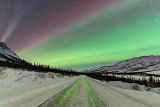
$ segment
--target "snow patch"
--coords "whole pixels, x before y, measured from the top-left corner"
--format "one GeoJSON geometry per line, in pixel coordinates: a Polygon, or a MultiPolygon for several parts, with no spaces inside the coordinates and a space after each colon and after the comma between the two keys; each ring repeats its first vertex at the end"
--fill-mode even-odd
{"type": "Polygon", "coordinates": [[[124,89],[133,90],[140,91],[151,92],[155,93],[160,94],[160,88],[156,88],[146,87],[146,86],[133,83],[128,83],[120,81],[112,81],[105,83],[110,86],[119,88],[124,89]]]}

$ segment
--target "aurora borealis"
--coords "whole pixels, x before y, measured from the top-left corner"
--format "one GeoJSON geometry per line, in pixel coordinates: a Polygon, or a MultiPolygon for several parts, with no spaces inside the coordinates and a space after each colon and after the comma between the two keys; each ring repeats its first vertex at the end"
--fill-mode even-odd
{"type": "Polygon", "coordinates": [[[72,68],[78,70],[83,70],[92,68],[100,66],[112,64],[118,61],[134,57],[148,55],[160,55],[160,0],[0,0],[0,39],[4,42],[22,58],[32,62],[38,62],[42,64],[48,64],[52,66],[67,68],[72,68]]]}

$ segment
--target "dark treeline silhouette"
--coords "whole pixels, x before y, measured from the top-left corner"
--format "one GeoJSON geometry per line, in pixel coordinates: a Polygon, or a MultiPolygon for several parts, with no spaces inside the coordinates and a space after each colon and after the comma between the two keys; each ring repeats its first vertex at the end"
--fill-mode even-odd
{"type": "Polygon", "coordinates": [[[107,81],[105,82],[112,81],[120,81],[130,83],[135,83],[141,85],[146,85],[144,86],[155,88],[156,87],[160,87],[160,81],[157,77],[157,79],[153,78],[153,76],[150,76],[149,79],[144,78],[140,79],[136,79],[130,76],[125,77],[123,76],[116,76],[113,74],[114,75],[110,75],[106,74],[106,75],[91,73],[86,73],[85,75],[94,79],[96,79],[102,81],[107,81]]]}
{"type": "Polygon", "coordinates": [[[62,76],[74,76],[85,75],[89,77],[103,81],[120,81],[130,83],[134,83],[147,86],[150,87],[160,87],[160,80],[158,79],[156,79],[151,76],[150,77],[149,79],[144,78],[140,79],[136,79],[130,76],[124,77],[123,75],[121,76],[115,76],[115,74],[103,74],[89,73],[77,72],[71,69],[65,70],[66,69],[54,68],[47,65],[42,65],[38,63],[34,63],[28,62],[24,60],[16,60],[18,61],[8,59],[4,61],[0,61],[0,65],[1,67],[5,67],[17,69],[31,71],[37,72],[48,73],[46,72],[56,73],[62,76]]]}
{"type": "Polygon", "coordinates": [[[41,72],[46,73],[48,72],[57,73],[63,76],[78,76],[79,74],[79,73],[71,69],[66,69],[68,70],[58,68],[54,68],[47,65],[42,65],[38,63],[34,63],[28,62],[24,60],[19,61],[21,60],[14,61],[16,60],[6,60],[4,61],[0,61],[0,66],[5,67],[24,70],[30,71],[41,72]]]}

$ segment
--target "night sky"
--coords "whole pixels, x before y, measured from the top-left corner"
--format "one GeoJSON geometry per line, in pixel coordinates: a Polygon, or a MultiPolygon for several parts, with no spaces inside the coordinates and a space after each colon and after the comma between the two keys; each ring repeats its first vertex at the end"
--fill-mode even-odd
{"type": "Polygon", "coordinates": [[[52,66],[60,67],[65,68],[72,68],[78,70],[83,70],[105,65],[109,65],[121,60],[127,59],[129,58],[147,55],[160,55],[160,0],[0,0],[0,39],[4,42],[14,51],[22,58],[32,62],[38,62],[42,64],[48,64],[52,66]]]}

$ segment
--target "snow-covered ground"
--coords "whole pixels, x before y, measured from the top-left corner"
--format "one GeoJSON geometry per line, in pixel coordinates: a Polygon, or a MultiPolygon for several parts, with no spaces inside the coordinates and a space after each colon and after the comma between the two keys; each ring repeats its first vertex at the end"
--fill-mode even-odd
{"type": "MultiPolygon", "coordinates": [[[[159,102],[160,96],[160,92],[159,88],[149,90],[147,87],[138,85],[136,84],[132,84],[124,83],[119,81],[115,82],[101,82],[98,80],[92,79],[88,77],[84,76],[76,77],[63,77],[59,75],[57,75],[53,73],[42,73],[38,72],[24,71],[12,69],[8,69],[0,68],[0,107],[36,107],[45,102],[49,99],[52,98],[59,93],[63,92],[64,89],[69,89],[66,87],[74,85],[71,83],[77,84],[76,88],[70,88],[73,90],[67,90],[71,92],[70,93],[69,95],[71,95],[69,99],[67,99],[68,103],[64,106],[67,107],[86,107],[94,105],[94,107],[160,107],[160,100],[159,102]],[[79,83],[74,81],[79,80],[79,83]]],[[[68,94],[67,92],[63,95],[60,96],[64,98],[67,94],[68,94]]]]}
{"type": "Polygon", "coordinates": [[[97,95],[101,98],[103,102],[105,102],[108,106],[105,107],[160,107],[160,94],[144,91],[138,91],[125,89],[114,87],[116,86],[112,86],[105,82],[100,82],[100,81],[89,78],[87,79],[91,87],[97,95]]]}
{"type": "MultiPolygon", "coordinates": [[[[113,76],[120,77],[128,78],[141,79],[149,79],[150,76],[140,75],[120,75],[116,74],[113,76]]],[[[157,77],[151,76],[155,79],[160,79],[160,77],[157,77]]],[[[111,76],[114,74],[107,74],[111,76]]]]}
{"type": "MultiPolygon", "coordinates": [[[[146,90],[137,91],[137,89],[138,88],[134,87],[134,91],[133,89],[128,90],[131,86],[131,84],[127,84],[118,82],[116,84],[120,83],[119,85],[122,87],[115,87],[115,85],[110,85],[114,83],[110,83],[102,82],[101,81],[90,78],[89,77],[81,76],[82,78],[80,82],[79,83],[75,83],[79,86],[73,90],[72,91],[72,95],[67,99],[67,103],[57,103],[61,105],[57,106],[53,106],[54,107],[90,107],[88,106],[93,107],[160,107],[160,101],[159,103],[160,95],[160,94],[155,93],[146,91],[146,90]],[[124,88],[125,86],[126,88],[125,90],[124,88]],[[122,88],[123,87],[123,90],[122,88]]],[[[63,99],[66,94],[68,91],[64,94],[60,95],[59,101],[56,102],[61,102],[61,98],[63,99]]],[[[52,101],[52,104],[54,105],[55,104],[54,97],[52,101]]],[[[41,106],[43,107],[47,107],[47,106],[41,106]]],[[[132,85],[134,86],[136,85],[132,85]]],[[[70,90],[69,91],[70,93],[70,90]]]]}
{"type": "Polygon", "coordinates": [[[146,86],[133,83],[132,84],[130,83],[125,83],[121,81],[109,81],[111,82],[106,82],[107,85],[114,87],[121,88],[122,89],[133,90],[146,92],[150,92],[160,94],[160,88],[156,88],[146,87],[146,86]]]}
{"type": "Polygon", "coordinates": [[[0,107],[35,107],[59,92],[70,85],[71,84],[80,77],[63,77],[59,75],[57,75],[53,73],[42,73],[38,72],[24,71],[12,69],[8,69],[0,68],[0,107]]]}

